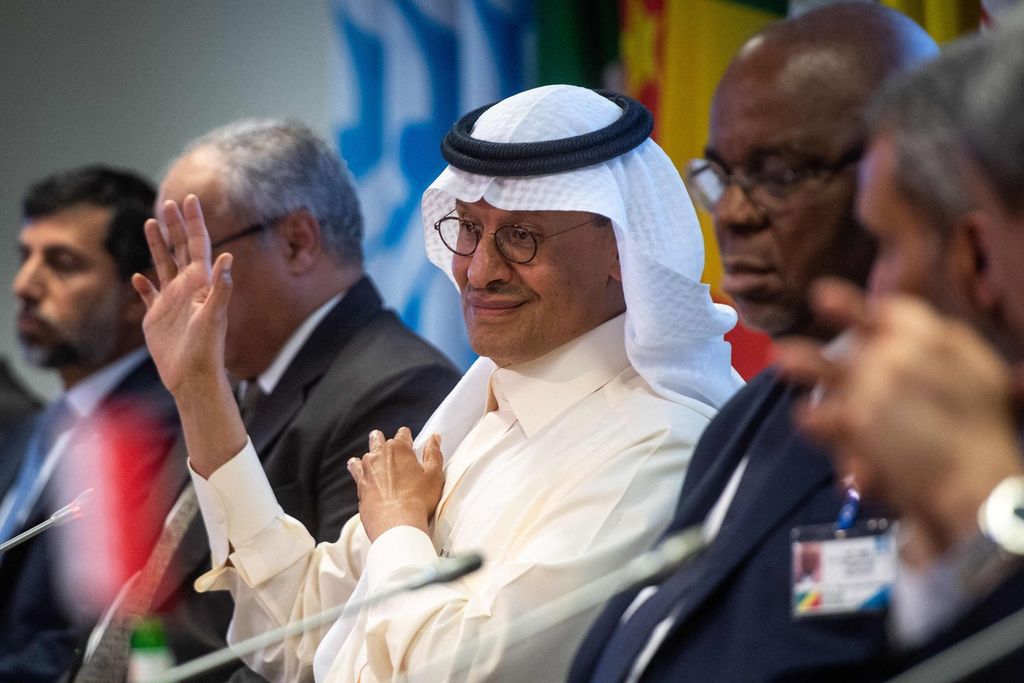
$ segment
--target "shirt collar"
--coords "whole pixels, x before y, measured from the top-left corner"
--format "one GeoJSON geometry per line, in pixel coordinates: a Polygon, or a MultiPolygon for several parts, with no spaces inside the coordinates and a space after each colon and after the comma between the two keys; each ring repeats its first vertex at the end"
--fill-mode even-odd
{"type": "Polygon", "coordinates": [[[265,395],[271,394],[292,361],[315,329],[328,313],[341,299],[345,295],[344,291],[334,296],[310,314],[294,332],[283,346],[271,364],[257,379],[258,384],[265,395]]]}
{"type": "Polygon", "coordinates": [[[630,365],[625,349],[624,336],[624,315],[619,315],[537,359],[524,363],[497,369],[492,375],[489,387],[488,405],[503,411],[512,411],[527,437],[531,437],[579,400],[601,388],[630,365]]]}
{"type": "Polygon", "coordinates": [[[100,402],[110,394],[119,383],[147,357],[146,347],[140,347],[88,376],[63,394],[63,399],[78,418],[90,417],[100,402]]]}

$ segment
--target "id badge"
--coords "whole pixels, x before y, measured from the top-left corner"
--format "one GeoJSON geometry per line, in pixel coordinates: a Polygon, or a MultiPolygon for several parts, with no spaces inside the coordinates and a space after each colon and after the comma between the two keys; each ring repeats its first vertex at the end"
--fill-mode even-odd
{"type": "Polygon", "coordinates": [[[896,549],[892,533],[894,524],[886,518],[874,518],[860,522],[840,531],[833,523],[798,527],[791,530],[792,564],[792,616],[797,619],[879,612],[887,609],[897,564],[896,549]]]}

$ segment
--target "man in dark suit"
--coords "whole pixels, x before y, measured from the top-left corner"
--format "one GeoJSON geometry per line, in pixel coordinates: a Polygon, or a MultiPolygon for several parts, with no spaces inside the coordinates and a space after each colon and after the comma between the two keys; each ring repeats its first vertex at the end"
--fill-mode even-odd
{"type": "MultiPolygon", "coordinates": [[[[362,218],[352,182],[338,155],[304,125],[289,121],[244,121],[218,129],[191,143],[168,171],[160,189],[160,203],[196,194],[207,208],[211,242],[215,255],[229,249],[235,258],[225,354],[227,370],[240,382],[239,397],[245,424],[280,503],[320,541],[335,541],[344,522],[357,512],[358,498],[345,461],[364,453],[370,429],[397,430],[402,424],[418,430],[460,377],[445,357],[405,327],[383,304],[362,267],[362,218]]],[[[180,662],[223,646],[233,608],[228,593],[196,595],[191,582],[209,568],[209,546],[200,516],[194,515],[172,563],[163,576],[152,605],[164,618],[169,645],[180,662]]],[[[261,679],[237,662],[209,675],[210,681],[261,679]]]]}
{"type": "MultiPolygon", "coordinates": [[[[17,327],[20,344],[29,362],[58,372],[63,392],[39,414],[21,425],[6,443],[0,465],[0,542],[48,518],[84,488],[83,475],[105,469],[102,462],[92,462],[83,473],[84,446],[103,425],[135,425],[128,450],[108,448],[100,456],[132,485],[112,490],[132,518],[131,534],[138,540],[142,555],[152,546],[176,490],[185,481],[186,471],[168,455],[179,428],[174,405],[143,345],[141,323],[143,310],[133,300],[129,279],[134,272],[147,270],[150,264],[142,226],[152,209],[155,190],[148,182],[131,173],[92,165],[55,174],[32,185],[23,200],[23,223],[19,238],[22,261],[12,287],[19,304],[17,327]]],[[[57,571],[62,561],[80,569],[72,549],[87,537],[95,560],[107,551],[101,540],[88,535],[87,519],[29,541],[0,556],[0,681],[54,681],[74,658],[74,649],[96,612],[77,609],[89,600],[89,591],[75,589],[69,597],[57,571]]]]}
{"type": "MultiPolygon", "coordinates": [[[[703,554],[658,585],[616,597],[591,629],[574,662],[571,681],[694,680],[737,681],[795,679],[823,665],[862,661],[885,648],[884,615],[872,611],[818,618],[794,617],[793,530],[835,523],[845,502],[825,453],[797,434],[790,415],[802,392],[769,370],[754,379],[726,405],[704,433],[692,459],[670,531],[701,523],[712,542],[703,554]]],[[[881,7],[856,3],[826,7],[774,25],[749,41],[730,65],[714,96],[706,159],[690,163],[688,183],[713,216],[725,271],[723,283],[746,323],[777,337],[794,333],[828,339],[810,315],[807,299],[812,279],[828,274],[863,283],[871,263],[872,242],[852,218],[856,165],[864,140],[859,118],[869,97],[888,74],[938,53],[933,40],[908,18],[881,7]]]]}

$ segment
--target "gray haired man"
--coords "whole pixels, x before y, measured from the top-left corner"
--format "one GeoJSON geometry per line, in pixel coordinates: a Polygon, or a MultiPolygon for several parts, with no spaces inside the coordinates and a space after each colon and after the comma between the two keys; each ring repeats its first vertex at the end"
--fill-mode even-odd
{"type": "MultiPolygon", "coordinates": [[[[160,187],[158,203],[196,194],[206,207],[210,246],[215,255],[230,249],[235,256],[233,297],[227,311],[227,333],[223,344],[225,368],[239,383],[240,406],[246,428],[260,452],[260,461],[280,504],[318,541],[336,540],[342,526],[357,510],[358,496],[344,462],[364,452],[366,434],[375,426],[392,432],[404,424],[418,429],[458,379],[458,373],[445,357],[401,324],[394,314],[382,308],[380,296],[362,270],[362,218],[351,179],[339,156],[307,127],[294,121],[241,121],[210,132],[192,143],[170,167],[160,187]]],[[[163,617],[175,659],[187,660],[224,645],[232,604],[226,594],[198,595],[192,588],[193,579],[210,566],[210,551],[202,523],[191,504],[188,525],[149,604],[128,603],[138,611],[155,611],[163,617]]],[[[93,643],[94,659],[86,667],[111,668],[103,659],[110,648],[93,643]]],[[[230,673],[224,669],[210,673],[210,680],[224,681],[230,673]]],[[[243,667],[234,676],[256,677],[243,667]]]]}

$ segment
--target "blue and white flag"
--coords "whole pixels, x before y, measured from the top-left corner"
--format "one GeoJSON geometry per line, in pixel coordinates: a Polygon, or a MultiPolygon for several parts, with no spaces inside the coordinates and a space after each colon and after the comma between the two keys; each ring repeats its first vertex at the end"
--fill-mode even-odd
{"type": "Polygon", "coordinates": [[[366,225],[365,249],[367,268],[389,305],[396,308],[406,323],[442,349],[464,369],[475,358],[467,343],[458,298],[450,281],[425,256],[419,206],[421,194],[446,165],[440,154],[441,139],[460,114],[528,88],[536,81],[534,0],[331,0],[335,45],[332,54],[332,102],[338,146],[356,179],[366,225]]]}

